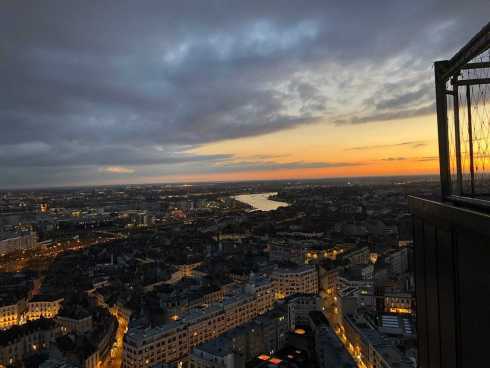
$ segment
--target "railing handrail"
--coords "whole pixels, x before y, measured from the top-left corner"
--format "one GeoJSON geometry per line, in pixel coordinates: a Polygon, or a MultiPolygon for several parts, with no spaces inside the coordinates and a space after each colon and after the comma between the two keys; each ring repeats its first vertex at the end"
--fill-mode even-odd
{"type": "Polygon", "coordinates": [[[447,60],[446,68],[440,77],[443,79],[447,80],[456,73],[463,68],[463,65],[469,63],[475,56],[480,54],[484,52],[490,48],[490,21],[465,45],[454,55],[451,59],[447,60]]]}
{"type": "MultiPolygon", "coordinates": [[[[475,124],[472,120],[473,98],[472,87],[477,88],[484,85],[490,85],[490,78],[488,72],[490,68],[490,60],[485,60],[484,54],[490,49],[490,21],[456,53],[451,59],[434,62],[435,79],[439,150],[442,199],[449,200],[453,197],[473,197],[478,194],[475,190],[476,169],[474,163],[474,142],[479,140],[478,134],[474,134],[475,124]],[[467,139],[462,142],[468,141],[469,169],[471,191],[467,193],[463,188],[463,173],[462,162],[461,137],[467,131],[467,139]],[[448,116],[448,97],[452,97],[452,110],[454,114],[454,132],[450,134],[450,126],[448,116]],[[460,124],[460,102],[465,107],[466,115],[463,119],[466,130],[460,124]],[[466,89],[466,96],[459,96],[461,87],[466,89]],[[455,168],[452,165],[455,158],[455,168]],[[461,72],[468,69],[467,73],[461,72]],[[452,149],[455,156],[452,156],[452,149]],[[455,140],[451,144],[451,139],[455,140]]],[[[479,114],[476,119],[481,119],[479,114]]],[[[482,154],[476,151],[477,155],[482,154]]]]}

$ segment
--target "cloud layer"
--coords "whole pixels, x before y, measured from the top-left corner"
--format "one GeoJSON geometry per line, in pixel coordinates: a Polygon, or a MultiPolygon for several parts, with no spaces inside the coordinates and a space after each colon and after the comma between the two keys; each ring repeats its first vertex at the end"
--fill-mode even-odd
{"type": "MultiPolygon", "coordinates": [[[[8,174],[0,177],[0,186],[35,184],[42,177],[45,184],[59,184],[59,174],[72,175],[71,180],[88,180],[94,173],[121,174],[104,168],[128,168],[126,174],[138,172],[137,168],[151,165],[164,173],[171,173],[176,164],[195,171],[197,162],[206,163],[210,172],[228,167],[238,170],[256,170],[256,165],[245,162],[241,165],[228,153],[198,156],[185,153],[191,148],[225,139],[255,136],[320,121],[335,124],[365,123],[417,116],[433,111],[431,73],[431,61],[450,55],[487,21],[488,0],[474,0],[469,4],[445,0],[356,2],[296,1],[133,1],[4,1],[0,6],[0,148],[0,169],[8,174]],[[228,161],[228,166],[213,164],[228,161]]],[[[280,165],[266,160],[257,165],[274,167],[280,165]]]]}

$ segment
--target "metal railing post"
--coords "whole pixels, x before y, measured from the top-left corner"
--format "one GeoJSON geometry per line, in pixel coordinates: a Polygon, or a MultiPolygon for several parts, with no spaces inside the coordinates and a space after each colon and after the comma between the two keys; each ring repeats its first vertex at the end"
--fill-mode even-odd
{"type": "Polygon", "coordinates": [[[471,86],[467,84],[466,88],[467,110],[468,129],[469,149],[470,171],[471,194],[473,195],[475,194],[475,190],[474,175],[475,177],[474,168],[474,163],[473,140],[472,118],[471,107],[471,86]]]}
{"type": "Polygon", "coordinates": [[[446,199],[451,193],[451,180],[450,171],[449,148],[448,132],[447,109],[446,84],[447,80],[443,75],[447,66],[448,61],[438,61],[434,63],[436,95],[436,108],[437,112],[438,134],[440,165],[440,170],[441,190],[443,199],[446,199]]]}
{"type": "MultiPolygon", "coordinates": [[[[453,83],[453,105],[455,136],[455,151],[456,155],[457,175],[457,193],[462,196],[463,193],[462,167],[461,156],[461,141],[460,132],[459,109],[459,91],[458,86],[453,83]]],[[[453,76],[453,81],[457,80],[457,76],[453,76]]]]}

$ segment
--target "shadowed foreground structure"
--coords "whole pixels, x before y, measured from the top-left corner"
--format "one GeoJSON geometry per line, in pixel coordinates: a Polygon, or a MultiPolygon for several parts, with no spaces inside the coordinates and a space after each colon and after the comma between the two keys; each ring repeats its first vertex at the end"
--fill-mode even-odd
{"type": "Polygon", "coordinates": [[[410,207],[414,217],[414,231],[416,275],[418,347],[419,368],[483,367],[488,366],[487,341],[486,336],[490,321],[488,310],[490,299],[490,189],[488,172],[490,163],[490,22],[450,60],[435,62],[435,73],[442,199],[438,202],[417,198],[410,198],[410,207]]]}

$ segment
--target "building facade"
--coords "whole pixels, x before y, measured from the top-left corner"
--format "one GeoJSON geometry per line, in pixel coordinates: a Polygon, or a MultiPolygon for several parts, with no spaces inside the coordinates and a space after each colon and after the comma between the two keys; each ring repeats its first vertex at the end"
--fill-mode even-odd
{"type": "Polygon", "coordinates": [[[320,298],[318,295],[302,294],[298,294],[292,296],[286,300],[288,312],[289,329],[294,330],[298,326],[307,326],[309,323],[309,312],[314,311],[320,310],[320,298]]]}
{"type": "Polygon", "coordinates": [[[138,368],[149,367],[159,362],[167,363],[176,362],[185,357],[190,352],[192,348],[211,340],[228,331],[238,326],[245,324],[273,307],[274,299],[268,295],[273,295],[273,283],[266,279],[256,281],[235,295],[225,297],[222,303],[217,303],[206,307],[193,309],[177,320],[156,328],[146,330],[130,328],[124,338],[123,361],[123,368],[133,367],[138,368]]]}
{"type": "Polygon", "coordinates": [[[20,361],[29,355],[47,348],[61,332],[60,329],[53,320],[44,319],[40,319],[20,326],[16,326],[4,331],[0,331],[0,366],[8,366],[20,361]]]}
{"type": "Polygon", "coordinates": [[[276,299],[283,299],[295,294],[318,294],[319,289],[318,278],[318,271],[316,265],[303,265],[292,268],[280,268],[274,271],[271,276],[274,285],[275,295],[276,299]]]}
{"type": "Polygon", "coordinates": [[[37,296],[27,303],[27,320],[35,320],[41,318],[54,318],[58,313],[61,308],[64,299],[55,297],[43,296],[37,296]]]}
{"type": "Polygon", "coordinates": [[[10,303],[5,304],[0,306],[0,330],[8,328],[12,326],[17,325],[25,321],[27,309],[27,305],[26,300],[22,298],[15,303],[10,304],[10,303]]]}
{"type": "Polygon", "coordinates": [[[33,249],[38,246],[38,239],[36,233],[32,232],[25,232],[21,233],[12,233],[0,234],[0,255],[9,253],[17,251],[21,251],[33,249]]]}

